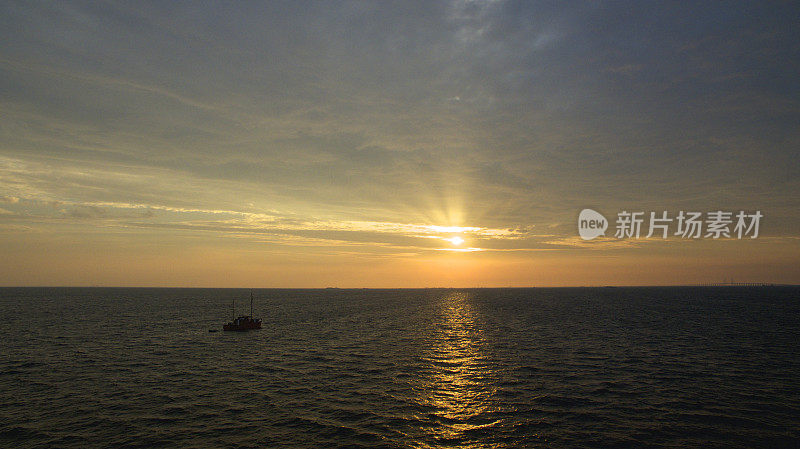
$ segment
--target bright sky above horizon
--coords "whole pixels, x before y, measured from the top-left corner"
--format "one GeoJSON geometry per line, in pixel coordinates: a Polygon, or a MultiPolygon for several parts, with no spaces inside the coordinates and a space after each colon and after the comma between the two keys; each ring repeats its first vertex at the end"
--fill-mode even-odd
{"type": "Polygon", "coordinates": [[[326,287],[525,286],[687,284],[728,280],[800,284],[800,75],[800,5],[792,2],[533,2],[462,1],[378,2],[1,2],[0,13],[0,286],[51,285],[326,287]],[[757,239],[614,238],[614,220],[620,211],[762,212],[757,239]],[[605,237],[585,242],[578,235],[577,218],[583,208],[598,210],[612,222],[605,237]]]}

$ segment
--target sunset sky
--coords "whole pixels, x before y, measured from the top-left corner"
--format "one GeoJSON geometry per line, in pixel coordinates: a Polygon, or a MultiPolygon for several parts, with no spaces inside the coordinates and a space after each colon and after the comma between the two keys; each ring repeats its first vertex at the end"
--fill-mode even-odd
{"type": "Polygon", "coordinates": [[[90,285],[206,287],[456,287],[687,284],[732,280],[800,284],[800,6],[794,2],[517,2],[495,1],[301,2],[1,2],[0,15],[0,285],[90,285]],[[762,211],[758,239],[614,238],[614,218],[619,211],[762,211]],[[613,221],[605,237],[585,242],[578,237],[577,216],[584,207],[597,210],[613,221]]]}

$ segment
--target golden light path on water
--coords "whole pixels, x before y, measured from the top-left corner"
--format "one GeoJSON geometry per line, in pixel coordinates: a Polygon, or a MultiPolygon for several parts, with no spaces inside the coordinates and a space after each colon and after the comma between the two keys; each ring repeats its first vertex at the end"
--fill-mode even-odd
{"type": "Polygon", "coordinates": [[[478,447],[480,439],[474,439],[470,434],[495,425],[487,413],[495,408],[493,397],[495,392],[496,376],[486,355],[486,341],[479,323],[476,310],[469,300],[469,294],[464,292],[453,292],[444,297],[439,305],[436,329],[429,339],[428,351],[423,358],[428,365],[425,376],[421,376],[418,390],[421,394],[419,400],[424,406],[433,410],[432,423],[422,429],[437,445],[431,446],[424,443],[417,447],[437,447],[442,444],[463,448],[478,447]]]}

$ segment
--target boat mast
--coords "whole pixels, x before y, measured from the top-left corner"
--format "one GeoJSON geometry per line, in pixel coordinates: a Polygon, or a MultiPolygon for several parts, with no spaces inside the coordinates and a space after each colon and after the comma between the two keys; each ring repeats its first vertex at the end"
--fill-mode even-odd
{"type": "Polygon", "coordinates": [[[236,298],[232,299],[232,320],[235,320],[235,299],[236,298]]]}
{"type": "Polygon", "coordinates": [[[253,316],[253,292],[251,288],[250,295],[250,315],[251,319],[253,316]]]}

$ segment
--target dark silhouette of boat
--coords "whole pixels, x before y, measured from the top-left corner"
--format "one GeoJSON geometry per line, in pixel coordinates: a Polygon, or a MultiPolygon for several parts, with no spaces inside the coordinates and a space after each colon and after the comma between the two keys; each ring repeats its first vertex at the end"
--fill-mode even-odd
{"type": "Polygon", "coordinates": [[[253,293],[251,289],[250,296],[250,315],[236,317],[235,312],[235,299],[232,303],[232,321],[222,326],[224,331],[237,331],[241,332],[256,329],[261,329],[262,325],[262,319],[253,317],[253,293]]]}

